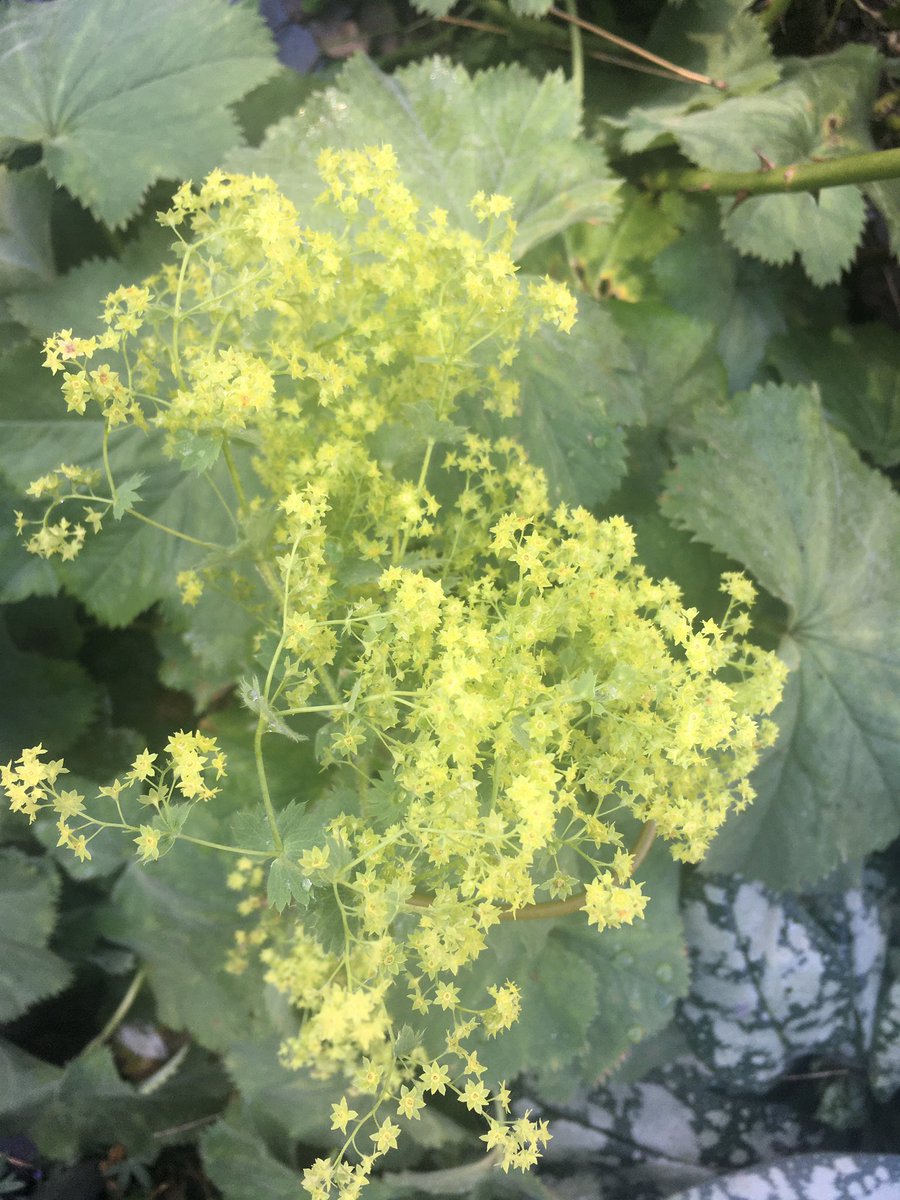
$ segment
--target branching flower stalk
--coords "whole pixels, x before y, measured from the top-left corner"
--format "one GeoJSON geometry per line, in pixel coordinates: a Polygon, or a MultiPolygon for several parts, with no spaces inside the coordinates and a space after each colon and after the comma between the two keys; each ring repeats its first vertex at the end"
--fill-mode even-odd
{"type": "Polygon", "coordinates": [[[753,798],[747,776],[776,732],[768,716],[780,697],[784,671],[776,657],[747,642],[753,586],[739,574],[723,576],[727,607],[721,621],[701,620],[669,580],[652,581],[636,560],[634,534],[624,520],[551,503],[545,479],[514,440],[495,432],[521,405],[513,367],[520,344],[546,322],[567,331],[575,319],[575,300],[562,284],[519,278],[509,252],[514,231],[509,199],[480,194],[471,201],[477,232],[453,228],[441,209],[424,213],[400,180],[390,147],[321,154],[322,198],[307,227],[270,180],[213,173],[197,191],[184,185],[160,220],[177,233],[175,260],[142,285],[118,289],[105,302],[106,333],[85,340],[65,331],[47,342],[46,359],[72,412],[101,411],[110,447],[106,473],[66,464],[31,486],[44,514],[16,517],[27,548],[40,556],[74,557],[107,520],[140,516],[142,479],[115,479],[115,442],[125,428],[159,439],[161,467],[178,461],[226,505],[235,544],[221,548],[187,529],[197,560],[174,581],[188,607],[214,587],[232,593],[253,617],[257,631],[242,696],[255,715],[254,748],[271,849],[219,846],[186,833],[195,805],[213,803],[226,760],[214,737],[202,731],[174,734],[161,756],[144,750],[125,775],[91,799],[62,785],[66,767],[34,746],[1,770],[11,807],[34,821],[44,810],[57,819],[61,842],[85,859],[98,830],[113,827],[133,835],[141,860],[152,862],[182,839],[232,852],[237,931],[226,969],[257,974],[287,997],[298,1013],[297,1031],[281,1047],[285,1065],[346,1082],[331,1125],[345,1140],[335,1157],[319,1159],[303,1178],[310,1197],[352,1200],[431,1095],[453,1095],[486,1121],[484,1142],[503,1170],[531,1167],[549,1137],[545,1123],[509,1116],[510,1094],[500,1081],[487,1082],[478,1049],[518,1020],[522,996],[514,980],[479,981],[473,969],[501,922],[539,917],[586,920],[601,930],[639,919],[648,900],[634,874],[654,835],[683,860],[699,859],[728,812],[753,798]],[[297,720],[314,721],[321,776],[311,782],[301,837],[270,794],[264,753],[271,737],[298,740],[297,720]],[[266,875],[288,868],[290,903],[268,904],[266,875]]]}

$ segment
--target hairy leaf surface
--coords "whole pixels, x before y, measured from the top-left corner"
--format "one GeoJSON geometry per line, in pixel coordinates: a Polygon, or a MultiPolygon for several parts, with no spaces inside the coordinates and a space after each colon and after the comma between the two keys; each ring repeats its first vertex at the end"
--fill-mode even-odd
{"type": "Polygon", "coordinates": [[[49,860],[32,858],[8,847],[0,851],[0,907],[3,913],[3,925],[0,931],[0,1021],[8,1021],[20,1015],[38,1001],[58,993],[67,985],[71,977],[70,966],[45,946],[56,922],[56,903],[59,891],[59,878],[49,860]]]}
{"type": "Polygon", "coordinates": [[[558,73],[536,80],[518,65],[504,66],[473,75],[439,58],[404,68],[389,77],[360,55],[343,69],[336,87],[312,96],[298,114],[275,125],[258,149],[238,151],[228,160],[234,169],[271,175],[299,208],[304,222],[322,188],[314,165],[321,148],[359,148],[389,140],[398,156],[402,178],[427,210],[435,206],[447,209],[452,223],[464,228],[479,228],[468,204],[477,191],[507,195],[514,199],[518,233],[514,248],[517,255],[579,221],[609,219],[616,211],[619,182],[611,174],[601,147],[579,138],[582,112],[573,88],[558,73]]]}
{"type": "Polygon", "coordinates": [[[160,178],[185,179],[210,169],[240,140],[236,122],[225,107],[268,77],[277,68],[272,46],[261,20],[245,6],[230,5],[221,0],[158,0],[152,5],[129,6],[127,18],[119,0],[66,0],[53,4],[28,4],[13,0],[0,15],[0,128],[8,144],[41,144],[46,171],[110,226],[122,225],[135,212],[148,185],[160,178]]]}
{"type": "Polygon", "coordinates": [[[900,503],[885,478],[862,463],[843,435],[830,430],[816,397],[806,389],[766,386],[737,399],[731,412],[711,415],[704,428],[704,447],[680,458],[662,506],[667,516],[746,566],[770,593],[784,601],[790,613],[781,651],[792,670],[779,711],[780,740],[754,773],[758,799],[743,813],[729,820],[706,859],[712,870],[741,870],[774,885],[799,887],[890,842],[900,829],[900,625],[895,618],[900,558],[900,503]]]}

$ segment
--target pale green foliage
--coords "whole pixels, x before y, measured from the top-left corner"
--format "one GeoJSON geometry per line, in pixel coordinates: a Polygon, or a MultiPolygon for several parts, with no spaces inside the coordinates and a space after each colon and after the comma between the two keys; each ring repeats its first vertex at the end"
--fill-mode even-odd
{"type": "Polygon", "coordinates": [[[315,166],[317,153],[326,148],[358,149],[389,139],[397,155],[402,180],[427,208],[445,208],[453,225],[474,232],[478,227],[468,204],[478,190],[508,195],[515,203],[517,226],[513,248],[516,256],[582,220],[608,220],[617,211],[620,182],[611,173],[601,146],[582,137],[582,110],[575,91],[559,72],[535,79],[523,68],[512,64],[472,75],[444,59],[435,58],[386,75],[360,55],[345,65],[334,88],[312,96],[297,114],[272,127],[259,149],[238,151],[228,158],[232,169],[271,176],[304,214],[321,189],[315,166]]]}
{"type": "Polygon", "coordinates": [[[0,931],[0,1020],[7,1022],[19,1016],[37,1001],[61,991],[70,982],[71,972],[68,964],[45,946],[56,922],[56,902],[59,891],[59,879],[48,860],[34,860],[8,847],[0,853],[0,901],[3,907],[3,927],[0,931]]]}
{"type": "Polygon", "coordinates": [[[768,590],[787,604],[789,612],[781,653],[793,670],[779,714],[780,742],[755,773],[759,796],[752,810],[730,823],[714,847],[711,861],[720,869],[742,870],[774,883],[810,881],[889,842],[900,830],[900,811],[891,781],[900,763],[900,722],[894,700],[900,677],[900,626],[894,618],[900,557],[900,504],[886,479],[862,463],[844,436],[830,429],[816,397],[807,390],[770,386],[739,397],[730,413],[710,414],[704,434],[705,446],[681,457],[663,504],[664,513],[751,569],[768,590]]]}
{"type": "Polygon", "coordinates": [[[0,15],[0,127],[7,145],[40,143],[47,172],[109,225],[122,225],[136,210],[148,185],[160,177],[183,177],[208,170],[239,141],[237,126],[226,107],[276,70],[270,41],[260,19],[243,7],[230,5],[224,0],[154,0],[154,4],[129,6],[126,20],[120,0],[63,0],[49,5],[11,1],[0,15]]]}

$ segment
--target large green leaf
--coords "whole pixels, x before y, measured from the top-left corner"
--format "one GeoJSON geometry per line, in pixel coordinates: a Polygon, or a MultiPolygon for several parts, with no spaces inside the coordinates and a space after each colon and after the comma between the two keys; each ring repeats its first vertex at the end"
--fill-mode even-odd
{"type": "Polygon", "coordinates": [[[896,384],[900,376],[900,341],[895,330],[879,324],[862,325],[836,325],[824,336],[822,330],[795,331],[788,337],[775,337],[769,345],[767,357],[784,382],[790,384],[817,384],[823,403],[835,425],[844,431],[855,445],[879,465],[889,467],[900,463],[900,389],[896,384]]]}
{"type": "MultiPolygon", "coordinates": [[[[240,920],[236,910],[237,898],[224,883],[232,862],[220,852],[182,843],[157,863],[147,866],[132,865],[124,872],[113,891],[111,903],[102,916],[101,927],[107,937],[132,949],[146,965],[160,1020],[173,1029],[187,1029],[203,1046],[222,1051],[249,1035],[263,1018],[263,987],[253,971],[241,977],[225,973],[224,964],[240,920]]],[[[204,813],[192,816],[191,835],[228,842],[228,833],[204,813]]]]}
{"type": "Polygon", "coordinates": [[[225,1200],[243,1200],[250,1196],[263,1200],[280,1200],[299,1193],[299,1172],[292,1170],[272,1155],[259,1135],[254,1131],[241,1107],[236,1106],[202,1135],[201,1146],[205,1174],[212,1180],[225,1200]]]}
{"type": "Polygon", "coordinates": [[[574,89],[557,73],[537,80],[515,64],[472,75],[440,58],[409,66],[388,77],[361,55],[347,63],[335,87],[312,96],[298,114],[275,125],[259,148],[232,153],[228,163],[234,169],[271,175],[298,206],[304,221],[323,187],[315,169],[316,155],[324,147],[357,148],[389,140],[397,154],[403,179],[426,207],[442,206],[458,227],[479,228],[468,204],[478,190],[506,194],[514,200],[518,229],[516,255],[579,221],[608,219],[616,212],[619,181],[611,175],[601,148],[581,138],[581,108],[574,89]]]}
{"type": "Polygon", "coordinates": [[[56,921],[56,903],[59,891],[59,878],[49,860],[31,858],[12,849],[2,849],[0,853],[0,909],[3,913],[3,923],[0,932],[0,1022],[6,1022],[18,1016],[38,1001],[58,993],[68,984],[71,974],[68,964],[45,947],[56,921]]]}
{"type": "MultiPolygon", "coordinates": [[[[824,318],[836,310],[835,321],[843,318],[842,304],[829,292],[816,292],[799,269],[780,271],[760,262],[742,257],[720,237],[718,213],[710,198],[694,199],[683,218],[684,235],[662,250],[652,266],[655,279],[666,303],[673,309],[717,326],[716,348],[726,368],[731,390],[742,390],[754,383],[770,337],[786,330],[795,310],[805,315],[813,303],[824,318]]],[[[674,352],[668,344],[656,350],[663,362],[674,352]]]]}
{"type": "Polygon", "coordinates": [[[37,167],[14,172],[0,165],[0,296],[19,290],[41,289],[53,279],[54,269],[50,233],[50,206],[52,187],[46,175],[37,167]]]}
{"type": "MultiPolygon", "coordinates": [[[[684,154],[702,167],[717,171],[752,171],[760,168],[760,157],[781,169],[800,163],[836,158],[874,148],[869,127],[871,108],[880,71],[879,58],[872,47],[850,45],[831,55],[815,59],[785,60],[783,81],[762,94],[729,98],[711,109],[632,113],[625,144],[631,151],[646,147],[656,136],[673,137],[684,154]]],[[[789,261],[798,253],[810,278],[818,285],[836,281],[853,256],[865,220],[865,203],[860,189],[853,185],[822,190],[819,194],[774,195],[722,201],[722,225],[726,238],[742,252],[778,265],[789,261]]]]}
{"type": "Polygon", "coordinates": [[[677,894],[678,871],[663,848],[656,849],[639,872],[650,900],[644,918],[630,927],[599,933],[588,926],[583,916],[568,917],[554,923],[508,923],[492,931],[487,952],[476,962],[471,987],[474,1001],[480,988],[509,976],[522,988],[522,1011],[518,1022],[495,1040],[485,1042],[478,1052],[495,1079],[510,1079],[524,1071],[534,1078],[543,1097],[566,1101],[579,1086],[592,1085],[629,1053],[640,1040],[666,1025],[674,1015],[675,1000],[687,990],[688,976],[677,894]]]}
{"type": "Polygon", "coordinates": [[[42,293],[26,292],[17,295],[10,300],[10,312],[35,338],[44,339],[64,328],[74,329],[79,336],[87,337],[100,332],[105,328],[102,318],[102,302],[108,293],[122,285],[137,282],[157,269],[172,240],[170,232],[154,224],[143,229],[139,237],[127,244],[120,259],[96,259],[82,264],[58,279],[52,288],[42,293]]]}
{"type": "Polygon", "coordinates": [[[163,1146],[184,1140],[184,1128],[214,1112],[224,1103],[228,1082],[217,1063],[201,1051],[192,1048],[172,1076],[169,1064],[160,1069],[161,1079],[152,1078],[136,1086],[119,1077],[111,1052],[104,1046],[89,1047],[62,1068],[45,1063],[10,1044],[0,1041],[0,1118],[6,1128],[26,1129],[46,1158],[70,1159],[120,1142],[133,1159],[151,1161],[163,1146]]]}
{"type": "Polygon", "coordinates": [[[758,798],[746,811],[728,821],[707,859],[715,870],[741,870],[777,886],[799,887],[890,842],[900,829],[900,628],[896,615],[900,562],[900,502],[883,476],[863,464],[844,436],[830,429],[814,393],[801,388],[767,386],[735,399],[732,411],[710,415],[703,435],[706,445],[680,458],[662,505],[666,516],[747,567],[770,593],[786,603],[789,617],[780,652],[793,670],[777,715],[780,739],[754,774],[758,798]]]}
{"type": "Polygon", "coordinates": [[[239,140],[237,125],[226,107],[274,72],[277,64],[263,22],[245,5],[230,5],[224,0],[157,0],[151,5],[129,5],[123,0],[59,0],[52,4],[29,4],[13,0],[0,15],[0,57],[5,65],[0,80],[0,134],[7,145],[40,143],[47,172],[109,225],[122,225],[139,206],[146,187],[159,177],[178,179],[202,173],[216,165],[239,140]]]}
{"type": "Polygon", "coordinates": [[[55,755],[66,749],[89,726],[98,702],[98,690],[78,663],[18,650],[10,637],[4,619],[0,615],[0,762],[18,756],[23,748],[43,741],[55,755]]]}
{"type": "Polygon", "coordinates": [[[608,497],[625,471],[625,427],[641,422],[643,414],[638,376],[628,347],[609,311],[599,303],[588,301],[580,304],[577,322],[569,335],[545,327],[523,342],[513,370],[521,386],[521,415],[496,426],[497,431],[516,437],[527,451],[531,460],[546,472],[552,499],[574,505],[594,506],[608,497]]]}
{"type": "Polygon", "coordinates": [[[692,85],[677,77],[640,76],[628,71],[606,101],[606,111],[615,114],[611,123],[624,129],[623,147],[630,152],[639,152],[671,136],[666,125],[688,113],[716,107],[730,97],[752,94],[777,82],[781,66],[774,56],[762,25],[742,0],[690,0],[682,5],[663,5],[648,37],[639,39],[646,48],[674,63],[726,85],[722,88],[703,84],[692,85]]]}

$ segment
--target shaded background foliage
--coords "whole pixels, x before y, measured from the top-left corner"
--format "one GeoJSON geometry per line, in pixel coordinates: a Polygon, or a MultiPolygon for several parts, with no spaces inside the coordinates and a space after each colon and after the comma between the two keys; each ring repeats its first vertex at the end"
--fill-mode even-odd
{"type": "MultiPolygon", "coordinates": [[[[90,423],[66,420],[39,354],[39,339],[66,325],[87,334],[103,294],[154,269],[166,244],[152,217],[177,183],[217,165],[272,175],[301,209],[316,197],[315,152],[389,139],[412,190],[468,223],[467,199],[480,188],[514,196],[523,269],[567,278],[580,293],[580,321],[569,340],[545,335],[519,359],[524,404],[516,431],[562,500],[628,516],[649,570],[674,577],[701,612],[718,613],[717,573],[742,566],[764,587],[756,633],[794,668],[778,718],[782,739],[757,772],[758,802],[726,827],[701,871],[680,872],[651,856],[653,906],[640,929],[590,936],[574,921],[504,931],[484,969],[515,968],[525,976],[523,1022],[492,1049],[491,1070],[522,1073],[522,1100],[552,1116],[556,1136],[539,1177],[499,1181],[476,1160],[477,1130],[436,1107],[371,1195],[726,1198],[745,1185],[716,1175],[799,1153],[756,1183],[811,1197],[896,1194],[900,1071],[900,938],[895,840],[900,829],[900,627],[894,617],[900,565],[898,356],[900,183],[849,182],[808,194],[713,198],[670,186],[685,166],[722,172],[841,158],[897,145],[900,5],[850,1],[582,0],[580,17],[729,87],[689,83],[584,33],[584,105],[565,79],[573,61],[569,30],[541,0],[337,3],[323,0],[161,0],[149,7],[114,0],[0,3],[0,501],[10,517],[0,528],[0,761],[41,740],[86,779],[103,782],[138,750],[202,719],[228,749],[233,770],[204,836],[240,821],[253,775],[234,684],[250,633],[225,597],[183,611],[173,591],[180,553],[123,522],[64,568],[26,558],[13,536],[11,512],[30,479],[94,443],[90,423]]],[[[334,1137],[324,1117],[337,1089],[278,1068],[274,1049],[291,1022],[279,999],[220,971],[234,920],[219,861],[192,846],[143,871],[119,843],[98,838],[88,864],[59,858],[52,827],[25,831],[0,812],[0,1134],[0,1189],[15,1194],[95,1195],[103,1174],[114,1195],[293,1195],[299,1168],[334,1137]]],[[[274,789],[287,802],[315,763],[290,751],[276,761],[274,789]]],[[[146,511],[174,526],[187,500],[174,480],[145,495],[146,511]]],[[[125,441],[119,473],[141,470],[140,448],[125,441]]]]}

